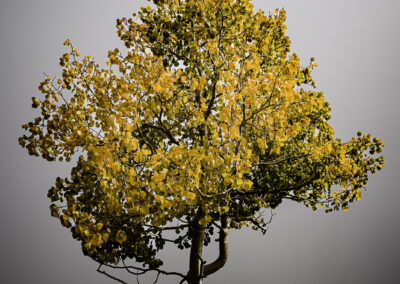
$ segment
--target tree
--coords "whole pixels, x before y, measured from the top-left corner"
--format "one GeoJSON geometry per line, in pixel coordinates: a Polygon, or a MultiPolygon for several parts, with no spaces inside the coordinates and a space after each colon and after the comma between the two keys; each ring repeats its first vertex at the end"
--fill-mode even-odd
{"type": "Polygon", "coordinates": [[[154,7],[142,8],[137,16],[117,20],[117,32],[127,48],[125,55],[117,49],[109,51],[106,67],[100,67],[90,55],[81,58],[79,53],[68,40],[64,43],[70,50],[61,57],[62,77],[47,76],[39,87],[44,96],[41,100],[32,98],[34,108],[40,107],[42,114],[22,127],[31,134],[23,135],[18,141],[32,155],[52,161],[70,161],[72,156],[80,154],[69,178],[58,178],[48,194],[52,216],[59,218],[62,225],[71,229],[73,237],[81,242],[83,252],[100,264],[98,271],[118,281],[123,281],[105,272],[102,267],[124,269],[133,274],[142,274],[149,271],[181,277],[183,282],[194,284],[223,267],[228,257],[227,235],[229,230],[250,226],[264,233],[270,220],[263,219],[264,210],[277,208],[285,198],[313,208],[322,207],[328,212],[341,209],[346,210],[351,202],[361,199],[361,189],[368,183],[368,175],[384,167],[384,158],[372,156],[382,151],[383,141],[361,133],[346,143],[335,137],[329,122],[330,108],[322,93],[316,91],[311,72],[316,65],[312,57],[308,66],[301,66],[299,57],[290,53],[290,42],[285,33],[285,10],[266,15],[262,11],[254,12],[250,0],[154,0],[154,7]],[[165,271],[157,254],[168,241],[183,249],[190,249],[189,269],[187,273],[165,271]],[[202,254],[203,245],[208,245],[214,232],[218,234],[219,256],[214,262],[206,262],[202,254]],[[125,259],[132,259],[140,265],[127,265],[125,259]],[[166,232],[175,233],[175,238],[166,237],[166,232]]]}

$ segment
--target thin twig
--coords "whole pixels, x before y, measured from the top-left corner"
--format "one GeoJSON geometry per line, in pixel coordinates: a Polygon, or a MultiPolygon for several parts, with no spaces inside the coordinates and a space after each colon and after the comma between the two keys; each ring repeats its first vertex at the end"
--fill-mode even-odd
{"type": "Polygon", "coordinates": [[[100,269],[102,265],[103,264],[100,264],[97,270],[100,273],[107,276],[108,277],[120,283],[127,284],[128,284],[128,283],[116,277],[109,274],[104,270],[100,270],[100,269]]]}

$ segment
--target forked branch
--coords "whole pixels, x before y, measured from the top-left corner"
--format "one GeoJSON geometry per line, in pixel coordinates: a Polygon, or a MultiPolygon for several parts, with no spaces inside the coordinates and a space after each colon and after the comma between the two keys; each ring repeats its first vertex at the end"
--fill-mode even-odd
{"type": "Polygon", "coordinates": [[[129,265],[125,265],[124,261],[123,263],[124,265],[119,266],[107,264],[100,264],[97,270],[100,273],[120,283],[128,284],[128,283],[117,277],[110,274],[103,269],[102,271],[102,266],[103,266],[118,270],[124,270],[131,274],[137,276],[145,274],[149,272],[157,272],[157,276],[155,282],[156,284],[161,274],[165,275],[169,275],[181,277],[182,279],[181,283],[182,283],[186,280],[186,276],[181,273],[177,272],[172,272],[166,271],[156,268],[145,268],[129,265]]]}

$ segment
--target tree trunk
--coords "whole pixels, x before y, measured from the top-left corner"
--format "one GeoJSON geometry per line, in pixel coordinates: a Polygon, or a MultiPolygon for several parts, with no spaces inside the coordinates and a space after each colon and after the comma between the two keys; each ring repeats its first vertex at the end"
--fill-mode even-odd
{"type": "Polygon", "coordinates": [[[196,216],[194,220],[193,228],[192,235],[193,233],[192,239],[192,243],[190,252],[190,256],[189,271],[187,281],[188,279],[188,284],[202,284],[202,250],[204,242],[204,231],[205,231],[204,227],[199,224],[199,220],[203,217],[203,213],[199,212],[196,216]]]}
{"type": "Polygon", "coordinates": [[[209,264],[205,265],[202,258],[202,251],[204,240],[205,228],[201,226],[198,222],[203,216],[202,213],[198,213],[194,221],[193,229],[192,234],[192,244],[190,252],[190,258],[188,278],[187,277],[188,284],[202,284],[202,279],[207,276],[214,273],[220,269],[224,266],[227,260],[228,256],[228,247],[227,240],[229,225],[229,218],[225,215],[221,217],[221,226],[219,234],[219,255],[217,259],[213,262],[209,264]]]}

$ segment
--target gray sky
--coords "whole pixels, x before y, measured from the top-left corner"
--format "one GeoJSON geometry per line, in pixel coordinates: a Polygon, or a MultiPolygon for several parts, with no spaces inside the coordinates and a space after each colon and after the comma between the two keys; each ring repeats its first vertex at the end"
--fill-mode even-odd
{"type": "MultiPolygon", "coordinates": [[[[347,213],[341,212],[328,215],[322,212],[314,212],[297,204],[287,203],[278,208],[269,232],[264,236],[253,231],[230,232],[230,258],[224,268],[204,281],[205,284],[242,283],[260,284],[361,283],[398,283],[398,274],[400,247],[400,193],[399,186],[400,152],[397,148],[400,144],[399,110],[400,96],[397,85],[400,81],[400,17],[400,0],[340,0],[332,1],[310,0],[253,1],[257,9],[268,11],[284,7],[287,12],[288,33],[292,42],[292,51],[298,53],[304,64],[314,55],[319,66],[314,75],[318,89],[324,92],[332,107],[332,124],[338,136],[347,139],[359,130],[371,133],[385,142],[384,154],[387,160],[384,170],[371,178],[363,200],[353,205],[347,213]]],[[[81,253],[80,244],[50,215],[47,191],[53,184],[57,176],[69,176],[70,165],[46,162],[29,156],[17,143],[17,139],[23,132],[19,125],[32,119],[36,114],[30,107],[30,97],[39,95],[37,87],[45,72],[50,74],[59,73],[58,59],[65,50],[62,44],[69,37],[82,54],[91,54],[100,62],[104,62],[108,49],[121,46],[115,31],[115,18],[128,16],[142,5],[148,5],[148,1],[118,0],[37,0],[33,1],[1,0],[0,5],[0,151],[1,171],[0,210],[1,238],[0,278],[2,283],[66,283],[114,283],[96,272],[96,264],[81,253]]],[[[186,271],[188,257],[177,250],[169,249],[164,252],[168,266],[186,271]]],[[[216,256],[215,246],[205,251],[208,256],[216,256]]],[[[159,283],[177,283],[176,279],[162,278],[159,283]]],[[[142,283],[153,283],[153,276],[142,278],[142,283]]]]}

